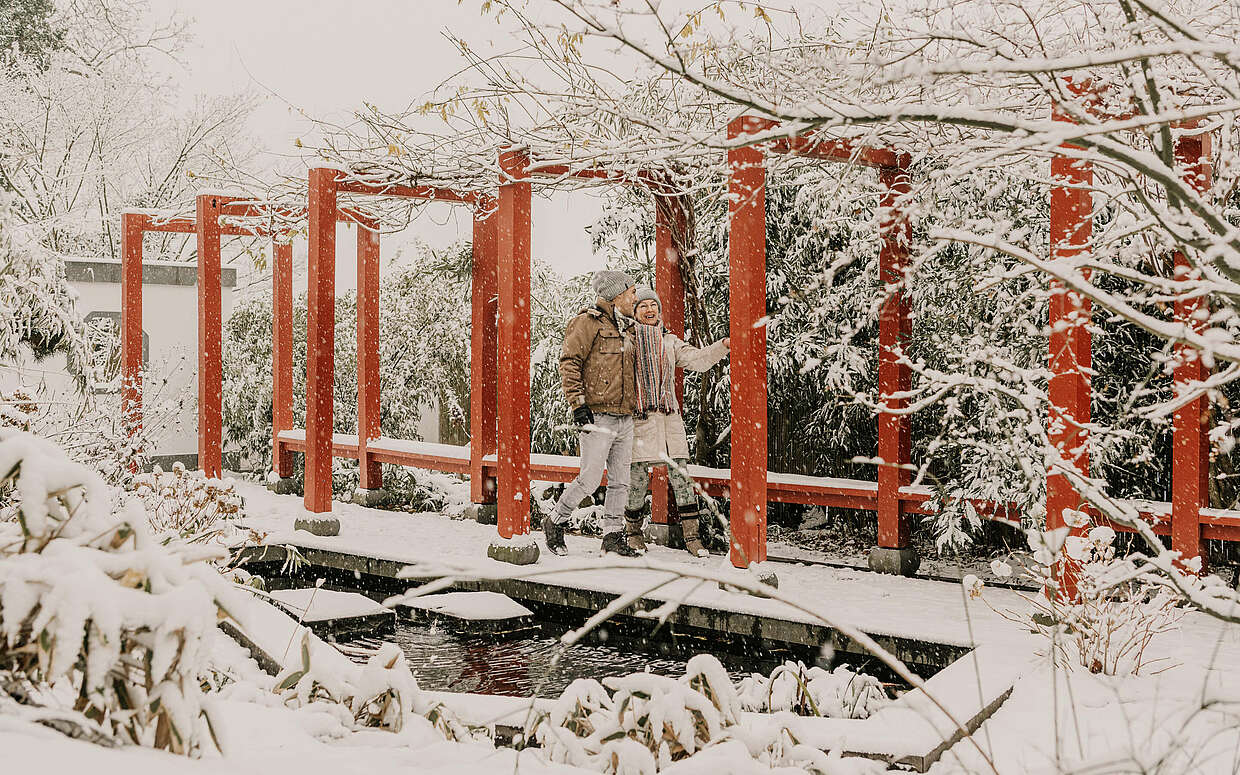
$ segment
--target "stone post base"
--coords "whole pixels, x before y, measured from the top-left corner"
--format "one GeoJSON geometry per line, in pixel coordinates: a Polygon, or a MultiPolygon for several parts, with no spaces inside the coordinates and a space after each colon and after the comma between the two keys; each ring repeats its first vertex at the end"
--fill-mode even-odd
{"type": "Polygon", "coordinates": [[[671,538],[671,528],[676,526],[650,522],[646,524],[644,531],[647,540],[656,544],[664,546],[670,546],[669,542],[671,538]]]}
{"type": "Polygon", "coordinates": [[[498,521],[497,516],[497,505],[493,503],[473,503],[466,507],[463,516],[467,519],[471,519],[475,521],[479,524],[488,525],[497,525],[498,521]]]}
{"type": "Polygon", "coordinates": [[[529,544],[516,545],[506,541],[502,542],[492,542],[487,549],[487,556],[492,559],[516,565],[527,565],[535,563],[539,559],[540,552],[538,544],[531,540],[529,544]]]}
{"type": "Polygon", "coordinates": [[[915,574],[919,566],[920,560],[914,547],[896,548],[874,547],[869,554],[868,563],[871,570],[875,572],[906,576],[911,576],[915,574]]]}
{"type": "Polygon", "coordinates": [[[356,505],[373,508],[388,508],[393,503],[393,498],[390,492],[384,489],[380,488],[367,489],[358,487],[354,491],[352,497],[352,502],[356,505]]]}
{"type": "Polygon", "coordinates": [[[302,495],[302,491],[296,479],[292,477],[283,477],[273,480],[269,480],[266,486],[268,489],[276,494],[285,495],[291,494],[302,495]]]}
{"type": "Polygon", "coordinates": [[[329,514],[298,517],[293,525],[296,530],[304,530],[318,536],[337,536],[340,531],[340,524],[339,519],[329,514]]]}

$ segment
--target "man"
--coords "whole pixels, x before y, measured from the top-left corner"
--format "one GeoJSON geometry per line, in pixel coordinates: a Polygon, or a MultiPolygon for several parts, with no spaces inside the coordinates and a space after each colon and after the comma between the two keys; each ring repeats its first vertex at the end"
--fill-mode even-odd
{"type": "Polygon", "coordinates": [[[633,316],[636,293],[634,280],[623,272],[605,270],[594,273],[592,287],[598,297],[595,306],[583,310],[567,324],[560,365],[563,390],[580,431],[580,474],[568,485],[552,513],[543,519],[543,529],[548,550],[557,555],[565,555],[564,527],[574,509],[599,486],[605,468],[608,478],[603,525],[602,551],[627,556],[638,556],[624,536],[623,513],[627,500],[633,439],[633,414],[636,403],[635,348],[628,334],[622,329],[618,315],[633,316]]]}

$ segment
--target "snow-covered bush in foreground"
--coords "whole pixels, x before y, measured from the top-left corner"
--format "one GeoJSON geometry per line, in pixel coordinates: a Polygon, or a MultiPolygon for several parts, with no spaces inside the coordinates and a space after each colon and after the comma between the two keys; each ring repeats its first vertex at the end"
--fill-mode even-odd
{"type": "MultiPolygon", "coordinates": [[[[465,729],[419,689],[398,647],[388,644],[364,666],[310,664],[312,640],[307,630],[302,641],[302,669],[288,670],[272,685],[245,677],[258,669],[250,663],[248,672],[216,657],[209,646],[220,621],[229,620],[245,630],[254,606],[268,606],[228,580],[212,561],[226,556],[214,546],[152,535],[142,498],[126,497],[48,440],[12,428],[0,428],[0,708],[18,702],[41,723],[99,743],[129,743],[193,755],[209,746],[218,747],[206,709],[206,692],[228,684],[294,707],[313,705],[337,717],[346,730],[374,727],[399,732],[417,715],[449,739],[467,739],[465,729]]],[[[152,491],[144,499],[159,506],[160,492],[152,491]]]]}
{"type": "Polygon", "coordinates": [[[151,528],[156,534],[176,536],[188,539],[204,536],[217,530],[221,520],[231,520],[243,515],[244,500],[236,491],[234,482],[230,479],[209,478],[200,470],[189,471],[178,461],[168,472],[156,465],[151,472],[136,475],[133,480],[134,493],[143,501],[151,528]]]}
{"type": "Polygon", "coordinates": [[[345,710],[354,726],[379,728],[400,733],[413,722],[428,723],[448,740],[465,741],[474,739],[473,733],[440,703],[429,698],[418,686],[401,649],[394,644],[386,643],[355,673],[342,675],[321,669],[312,657],[310,634],[306,630],[301,645],[301,666],[287,668],[278,676],[275,689],[289,707],[305,707],[317,702],[333,703],[345,710]]]}
{"type": "MultiPolygon", "coordinates": [[[[1186,598],[1159,577],[1143,571],[1135,557],[1116,557],[1113,528],[1097,525],[1081,535],[1070,535],[1068,527],[1045,531],[1030,530],[1027,534],[1032,555],[1021,571],[1024,577],[1038,585],[1040,593],[1019,595],[1030,605],[1026,611],[996,611],[1046,637],[1050,644],[1048,653],[1062,667],[1082,666],[1093,673],[1109,675],[1138,674],[1158,661],[1146,659],[1146,649],[1156,636],[1174,630],[1187,611],[1186,598]],[[1076,580],[1077,594],[1074,599],[1062,593],[1060,580],[1070,573],[1076,580]]],[[[983,583],[971,574],[962,580],[970,597],[982,597],[983,583]]],[[[999,559],[992,563],[992,571],[1001,578],[1012,575],[1012,567],[999,559]]],[[[1086,514],[1069,511],[1076,528],[1085,528],[1089,522],[1086,514]]]]}
{"type": "Polygon", "coordinates": [[[202,551],[179,543],[162,547],[150,536],[140,504],[133,502],[114,512],[112,494],[95,473],[69,460],[58,447],[31,434],[0,428],[0,477],[10,518],[0,525],[0,690],[20,700],[61,711],[124,741],[191,755],[212,735],[203,706],[202,675],[208,671],[203,640],[223,613],[212,589],[221,583],[217,571],[203,560],[202,551]]]}
{"type": "Polygon", "coordinates": [[[841,665],[830,671],[815,666],[807,668],[803,663],[789,661],[773,670],[769,677],[756,673],[742,680],[738,690],[742,707],[746,710],[759,712],[790,711],[799,715],[857,719],[867,718],[890,701],[880,682],[874,677],[850,670],[846,665],[841,665]]]}
{"type": "Polygon", "coordinates": [[[830,775],[838,770],[838,757],[799,743],[788,729],[778,723],[762,730],[742,724],[743,703],[725,670],[712,655],[697,655],[688,662],[685,676],[678,679],[643,673],[603,680],[579,679],[570,684],[547,715],[536,722],[532,733],[547,752],[549,759],[615,775],[644,775],[657,772],[709,747],[728,745],[767,767],[798,767],[808,772],[830,775]]]}

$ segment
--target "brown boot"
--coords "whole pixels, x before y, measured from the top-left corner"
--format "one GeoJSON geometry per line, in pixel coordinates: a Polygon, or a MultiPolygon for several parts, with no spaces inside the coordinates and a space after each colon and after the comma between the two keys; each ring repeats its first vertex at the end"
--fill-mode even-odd
{"type": "Polygon", "coordinates": [[[709,553],[702,543],[698,532],[699,528],[698,516],[688,518],[682,517],[681,522],[682,532],[686,551],[691,555],[697,557],[704,557],[709,556],[709,553]]]}
{"type": "Polygon", "coordinates": [[[625,529],[624,533],[628,545],[640,555],[643,555],[647,553],[648,548],[645,542],[642,529],[644,520],[641,511],[632,512],[626,510],[625,519],[625,529]]]}

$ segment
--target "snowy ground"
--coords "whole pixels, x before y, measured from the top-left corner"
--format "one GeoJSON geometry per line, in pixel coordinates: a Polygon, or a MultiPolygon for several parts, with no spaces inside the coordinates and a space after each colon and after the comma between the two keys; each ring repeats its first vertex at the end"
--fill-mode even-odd
{"type": "MultiPolygon", "coordinates": [[[[930,771],[935,773],[1118,772],[1215,773],[1240,771],[1240,629],[1197,614],[1188,614],[1177,629],[1154,641],[1150,656],[1166,658],[1158,675],[1109,679],[1082,671],[1054,674],[1037,653],[1045,643],[989,608],[1021,609],[1027,604],[1013,590],[991,589],[983,600],[969,599],[959,584],[883,576],[862,571],[819,566],[775,564],[787,602],[758,598],[681,580],[660,594],[703,605],[793,619],[810,618],[795,605],[812,606],[833,621],[876,632],[947,642],[984,645],[1007,656],[1013,669],[1023,671],[1010,699],[969,740],[956,744],[930,771]]],[[[73,740],[23,718],[0,713],[0,743],[6,771],[123,773],[127,775],[298,772],[307,775],[396,772],[425,773],[571,773],[585,770],[547,763],[538,749],[518,753],[485,745],[446,742],[428,727],[412,727],[399,734],[377,731],[349,732],[335,715],[313,705],[299,709],[284,707],[270,692],[257,689],[271,682],[250,662],[250,680],[212,697],[210,708],[223,750],[194,761],[147,749],[107,749],[73,740]]],[[[242,484],[250,525],[274,544],[290,542],[408,562],[473,564],[480,572],[521,571],[486,559],[484,551],[496,528],[433,514],[407,514],[336,504],[342,535],[325,539],[292,530],[292,520],[302,513],[300,497],[273,495],[257,485],[242,484]]],[[[528,572],[551,572],[540,581],[617,592],[641,589],[666,571],[647,568],[568,570],[598,552],[598,539],[569,536],[569,557],[545,554],[528,572]]],[[[770,775],[775,772],[738,753],[735,741],[718,745],[664,770],[669,775],[770,775]]],[[[650,558],[668,567],[724,569],[724,558],[691,558],[681,551],[653,548],[650,558]]],[[[210,652],[232,665],[247,663],[232,641],[217,631],[210,652]]],[[[874,765],[856,759],[841,763],[840,773],[853,773],[874,765]]],[[[906,727],[889,730],[895,739],[908,732],[906,727]]]]}
{"type": "MultiPolygon", "coordinates": [[[[1240,631],[1196,612],[1187,615],[1177,630],[1159,637],[1150,647],[1152,657],[1165,658],[1160,675],[1112,679],[1078,670],[1052,681],[1050,669],[1036,656],[1043,642],[989,608],[1021,610],[1027,605],[1014,591],[988,588],[984,601],[967,599],[959,585],[818,566],[776,564],[782,592],[828,613],[833,619],[877,632],[962,644],[998,644],[1010,650],[1012,662],[1030,666],[1008,701],[975,736],[1002,772],[1055,772],[1097,765],[1097,772],[1128,772],[1147,768],[1168,772],[1236,772],[1238,735],[1229,727],[1240,727],[1227,700],[1240,700],[1240,631]],[[1195,752],[1198,758],[1188,761],[1185,752],[1195,752]]],[[[430,514],[399,514],[344,504],[334,506],[342,525],[340,536],[327,538],[292,532],[292,520],[301,512],[300,498],[274,495],[257,486],[243,485],[251,527],[268,533],[269,543],[295,543],[408,562],[469,561],[481,569],[495,569],[484,551],[496,528],[430,514]]],[[[689,581],[664,592],[698,604],[796,619],[807,617],[784,603],[724,591],[710,584],[689,592],[689,581]]],[[[652,570],[608,569],[540,576],[540,581],[618,592],[633,590],[655,577],[652,570]]],[[[936,765],[933,772],[990,771],[990,767],[969,743],[961,743],[936,765]]],[[[536,568],[549,571],[597,554],[598,539],[568,536],[569,556],[564,559],[544,552],[536,568]]],[[[718,557],[694,559],[679,551],[653,547],[649,558],[663,562],[719,568],[727,561],[718,557]]]]}
{"type": "Polygon", "coordinates": [[[579,768],[544,762],[533,750],[518,754],[511,749],[447,742],[430,732],[423,735],[398,735],[382,731],[345,733],[330,714],[265,706],[247,701],[217,702],[211,710],[224,726],[220,733],[224,755],[210,754],[199,760],[191,760],[158,751],[133,747],[109,749],[67,738],[49,729],[0,716],[0,750],[4,751],[5,773],[79,773],[139,775],[267,775],[286,772],[302,775],[373,775],[398,772],[422,775],[487,775],[500,772],[518,772],[534,775],[583,773],[579,768]]]}

